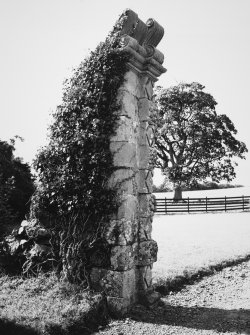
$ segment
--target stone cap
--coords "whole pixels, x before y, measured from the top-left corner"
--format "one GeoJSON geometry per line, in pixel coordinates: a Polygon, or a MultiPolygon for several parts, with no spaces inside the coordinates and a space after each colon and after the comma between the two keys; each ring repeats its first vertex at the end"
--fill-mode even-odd
{"type": "Polygon", "coordinates": [[[128,65],[133,69],[140,73],[146,73],[154,82],[163,73],[167,70],[162,66],[164,59],[164,54],[155,48],[158,45],[164,34],[164,30],[162,26],[153,19],[151,18],[145,23],[139,19],[137,14],[131,10],[125,10],[120,19],[122,24],[121,35],[121,50],[127,52],[131,55],[128,65]]]}

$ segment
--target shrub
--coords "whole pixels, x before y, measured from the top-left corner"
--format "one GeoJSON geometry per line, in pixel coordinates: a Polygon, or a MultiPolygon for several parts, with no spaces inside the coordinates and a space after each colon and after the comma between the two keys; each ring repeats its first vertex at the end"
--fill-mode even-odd
{"type": "MultiPolygon", "coordinates": [[[[119,201],[116,190],[108,188],[108,181],[114,170],[113,159],[110,149],[110,137],[115,134],[119,106],[116,99],[118,89],[122,84],[126,68],[127,55],[120,51],[120,42],[119,38],[123,16],[104,42],[99,45],[80,65],[75,71],[71,79],[66,81],[63,97],[63,101],[54,114],[54,121],[50,128],[50,139],[48,145],[40,151],[34,164],[39,176],[39,185],[32,201],[31,216],[37,219],[52,231],[54,247],[61,261],[65,276],[72,281],[87,281],[86,271],[90,265],[90,259],[97,248],[102,248],[104,256],[110,252],[102,237],[103,228],[109,217],[117,208],[119,201]]],[[[107,262],[108,257],[104,257],[102,261],[107,262]]]]}
{"type": "Polygon", "coordinates": [[[2,230],[4,230],[4,226],[10,224],[17,224],[21,222],[29,211],[30,202],[29,202],[34,190],[33,178],[28,163],[23,163],[20,158],[14,156],[15,144],[15,140],[12,139],[10,143],[4,141],[0,141],[0,214],[2,230]]]}

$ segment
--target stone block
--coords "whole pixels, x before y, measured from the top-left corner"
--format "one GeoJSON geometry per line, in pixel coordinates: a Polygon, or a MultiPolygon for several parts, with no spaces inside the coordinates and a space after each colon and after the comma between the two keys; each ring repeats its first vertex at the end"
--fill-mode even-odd
{"type": "Polygon", "coordinates": [[[140,208],[139,211],[140,217],[150,217],[152,220],[152,218],[154,214],[155,202],[155,196],[152,194],[140,194],[139,197],[139,204],[140,208]]]}
{"type": "MultiPolygon", "coordinates": [[[[149,167],[151,151],[150,147],[146,144],[147,145],[140,145],[139,148],[139,166],[140,172],[142,169],[145,170],[149,168],[149,167]]],[[[140,174],[141,176],[141,173],[140,174]]]]}
{"type": "Polygon", "coordinates": [[[118,90],[117,102],[120,107],[117,113],[121,116],[126,116],[127,118],[131,118],[134,120],[138,120],[138,98],[136,97],[131,93],[122,87],[118,90]]]}
{"type": "Polygon", "coordinates": [[[140,99],[139,100],[138,104],[139,112],[139,118],[140,122],[144,121],[148,121],[149,119],[150,113],[152,106],[152,102],[146,98],[145,97],[140,99]]]}
{"type": "Polygon", "coordinates": [[[135,249],[130,245],[125,245],[123,246],[115,246],[111,248],[111,268],[112,270],[121,271],[129,270],[129,269],[133,268],[134,264],[135,253],[135,249]]]}
{"type": "Polygon", "coordinates": [[[40,255],[44,254],[43,255],[47,254],[47,255],[51,253],[51,245],[48,245],[38,244],[36,242],[29,252],[30,256],[36,256],[40,255]]]}
{"type": "Polygon", "coordinates": [[[158,248],[157,243],[153,240],[147,240],[149,241],[144,241],[139,243],[138,249],[138,253],[137,258],[135,264],[138,266],[143,266],[150,265],[155,262],[157,261],[157,256],[158,248]]]}
{"type": "Polygon", "coordinates": [[[110,179],[108,184],[111,189],[116,188],[118,189],[118,193],[121,194],[130,194],[137,195],[139,184],[139,172],[136,171],[131,168],[118,168],[118,169],[114,171],[110,179]]]}
{"type": "Polygon", "coordinates": [[[153,93],[153,87],[154,85],[151,79],[149,78],[147,78],[147,79],[143,86],[143,92],[141,96],[142,97],[144,97],[151,101],[152,101],[153,93]]]}
{"type": "Polygon", "coordinates": [[[148,121],[142,121],[141,123],[140,121],[139,129],[138,144],[141,145],[147,145],[148,143],[147,144],[147,139],[146,135],[147,133],[148,121]]]}
{"type": "Polygon", "coordinates": [[[115,271],[106,269],[96,268],[92,268],[90,274],[90,279],[91,287],[95,290],[101,292],[105,292],[107,296],[122,298],[128,299],[132,299],[135,295],[136,288],[135,273],[135,269],[133,268],[129,270],[125,271],[115,271]]]}
{"type": "Polygon", "coordinates": [[[132,304],[134,304],[136,300],[135,299],[132,295],[131,298],[121,298],[108,296],[107,299],[107,303],[109,314],[111,317],[118,318],[122,317],[125,315],[130,311],[132,304]]]}
{"type": "Polygon", "coordinates": [[[142,85],[140,81],[140,78],[137,73],[130,69],[125,75],[124,78],[124,82],[121,87],[120,89],[125,90],[133,95],[138,98],[141,96],[142,92],[142,85]]]}
{"type": "Polygon", "coordinates": [[[139,139],[138,141],[140,145],[149,145],[149,147],[152,147],[154,144],[154,128],[152,124],[150,122],[146,121],[142,121],[141,123],[140,121],[139,134],[139,139]]]}
{"type": "Polygon", "coordinates": [[[142,292],[146,292],[151,286],[152,284],[152,265],[146,265],[148,266],[137,267],[136,272],[136,286],[138,291],[142,293],[142,292]]]}
{"type": "Polygon", "coordinates": [[[132,220],[134,221],[123,219],[119,219],[121,220],[111,220],[105,229],[104,233],[104,237],[108,244],[113,245],[127,245],[131,244],[135,241],[137,237],[138,225],[138,220],[132,220]]]}
{"type": "Polygon", "coordinates": [[[116,220],[125,219],[128,221],[136,221],[138,218],[139,207],[138,200],[137,196],[131,195],[125,195],[122,200],[121,203],[120,207],[119,207],[115,217],[116,220]]]}
{"type": "Polygon", "coordinates": [[[144,241],[149,240],[151,239],[152,227],[152,221],[151,217],[141,217],[139,220],[139,224],[138,237],[139,241],[144,241]]]}
{"type": "Polygon", "coordinates": [[[155,141],[154,126],[150,123],[149,123],[147,128],[146,135],[146,139],[149,146],[152,147],[154,146],[155,141]]]}
{"type": "Polygon", "coordinates": [[[151,204],[151,194],[146,194],[140,194],[138,198],[139,198],[139,213],[140,217],[146,217],[146,218],[150,216],[151,214],[150,206],[151,204]]]}
{"type": "Polygon", "coordinates": [[[153,177],[151,170],[141,169],[139,171],[139,178],[140,176],[139,183],[139,193],[143,194],[152,193],[153,187],[153,182],[152,175],[153,177]]]}
{"type": "Polygon", "coordinates": [[[161,298],[161,294],[158,292],[152,290],[148,290],[148,292],[143,292],[138,294],[138,303],[145,306],[149,307],[155,305],[159,302],[161,298]]]}
{"type": "Polygon", "coordinates": [[[110,145],[110,149],[113,154],[113,163],[115,167],[119,167],[134,168],[138,167],[138,163],[137,150],[137,146],[135,143],[131,143],[123,141],[124,142],[111,142],[110,145]]]}
{"type": "Polygon", "coordinates": [[[138,132],[138,121],[134,118],[129,118],[126,116],[121,115],[118,122],[116,129],[116,134],[109,140],[112,142],[124,142],[135,143],[137,142],[138,132]]]}

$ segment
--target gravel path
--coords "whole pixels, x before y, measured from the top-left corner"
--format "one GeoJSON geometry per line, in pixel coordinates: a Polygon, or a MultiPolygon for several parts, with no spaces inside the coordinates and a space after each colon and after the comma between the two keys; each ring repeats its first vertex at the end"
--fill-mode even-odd
{"type": "Polygon", "coordinates": [[[159,306],[150,309],[137,305],[133,310],[128,318],[124,320],[113,320],[106,329],[102,330],[94,334],[117,335],[139,335],[143,334],[156,335],[167,334],[171,335],[175,334],[182,335],[198,335],[239,334],[250,334],[250,261],[238,265],[227,268],[211,276],[205,278],[195,284],[188,286],[181,291],[173,293],[163,298],[159,306]]]}

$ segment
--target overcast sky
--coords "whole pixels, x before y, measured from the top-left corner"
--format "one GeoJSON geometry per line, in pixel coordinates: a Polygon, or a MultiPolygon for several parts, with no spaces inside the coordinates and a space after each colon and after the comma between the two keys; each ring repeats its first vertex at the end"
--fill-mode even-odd
{"type": "MultiPolygon", "coordinates": [[[[6,140],[17,134],[25,139],[24,143],[18,145],[18,154],[26,161],[31,162],[40,146],[44,144],[51,113],[61,101],[63,81],[71,75],[72,71],[98,43],[104,39],[124,9],[132,8],[144,22],[150,17],[154,18],[165,28],[165,34],[158,47],[165,55],[164,65],[168,70],[157,83],[165,87],[177,84],[181,81],[186,82],[198,81],[206,87],[206,91],[212,94],[218,103],[217,112],[227,114],[234,123],[238,131],[237,138],[245,142],[250,150],[249,102],[250,92],[250,0],[156,0],[152,1],[142,0],[105,0],[0,0],[0,39],[1,43],[0,62],[0,140],[6,140]]],[[[235,182],[249,185],[250,160],[248,155],[246,161],[240,161],[235,182]]]]}

